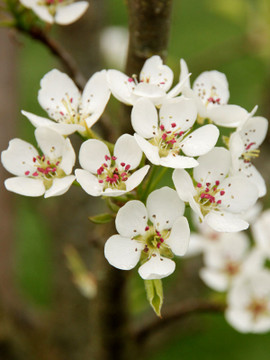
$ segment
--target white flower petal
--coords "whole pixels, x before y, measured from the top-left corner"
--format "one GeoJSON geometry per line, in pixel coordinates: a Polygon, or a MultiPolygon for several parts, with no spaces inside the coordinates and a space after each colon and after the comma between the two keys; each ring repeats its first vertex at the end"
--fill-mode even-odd
{"type": "Polygon", "coordinates": [[[189,242],[190,238],[190,231],[188,222],[186,218],[182,216],[177,219],[173,224],[169,238],[166,240],[166,244],[168,244],[174,254],[178,256],[183,256],[186,252],[188,249],[189,242]]]}
{"type": "Polygon", "coordinates": [[[259,147],[261,145],[265,138],[267,133],[268,125],[268,121],[266,118],[262,117],[252,117],[247,120],[240,131],[240,133],[246,148],[248,145],[248,149],[255,149],[259,147]]]}
{"type": "Polygon", "coordinates": [[[4,183],[7,190],[11,191],[18,194],[26,196],[35,197],[43,195],[45,191],[45,187],[42,180],[23,177],[14,177],[12,178],[6,179],[4,183]]]}
{"type": "Polygon", "coordinates": [[[223,105],[214,107],[210,109],[208,109],[208,117],[216,124],[220,126],[232,128],[230,127],[236,127],[240,125],[241,123],[247,119],[249,115],[247,111],[243,108],[237,105],[233,105],[229,104],[227,105],[223,105]]]}
{"type": "Polygon", "coordinates": [[[111,91],[115,98],[124,103],[128,105],[130,105],[134,104],[137,99],[137,98],[138,97],[133,95],[133,89],[134,91],[136,85],[135,84],[133,80],[126,75],[121,72],[117,70],[108,70],[107,73],[107,78],[109,85],[111,91]]]}
{"type": "Polygon", "coordinates": [[[102,196],[115,197],[120,196],[126,193],[128,191],[126,190],[120,190],[112,188],[106,188],[101,194],[102,196]]]}
{"type": "Polygon", "coordinates": [[[55,178],[52,185],[45,193],[44,197],[46,198],[54,196],[59,196],[67,192],[74,181],[75,180],[75,176],[74,175],[70,175],[63,178],[55,178]]]}
{"type": "Polygon", "coordinates": [[[219,192],[215,197],[217,201],[221,200],[220,208],[233,213],[240,213],[250,208],[254,205],[258,198],[258,192],[256,186],[244,177],[242,176],[232,176],[223,180],[219,187],[225,192],[222,196],[219,192]]]}
{"type": "Polygon", "coordinates": [[[232,308],[229,307],[226,311],[225,313],[225,317],[229,324],[233,327],[238,331],[242,333],[246,333],[251,331],[253,326],[251,317],[248,311],[244,309],[232,308]]]}
{"type": "Polygon", "coordinates": [[[86,11],[89,5],[90,4],[86,1],[80,1],[78,2],[63,6],[58,6],[57,9],[55,17],[55,22],[61,25],[67,25],[72,23],[79,19],[86,11]]]}
{"type": "Polygon", "coordinates": [[[125,183],[126,185],[126,191],[129,192],[131,191],[139,185],[142,181],[146,175],[150,167],[149,165],[145,165],[145,166],[134,172],[128,179],[125,183]]]}
{"type": "Polygon", "coordinates": [[[188,87],[183,87],[182,92],[182,94],[186,97],[194,100],[195,101],[198,113],[202,118],[206,118],[207,116],[207,111],[206,107],[200,98],[196,95],[194,91],[188,87]]]}
{"type": "Polygon", "coordinates": [[[35,6],[30,6],[31,8],[34,12],[40,18],[44,21],[51,24],[54,22],[54,18],[53,17],[49,12],[47,6],[33,5],[35,6]]]}
{"type": "Polygon", "coordinates": [[[49,117],[57,121],[61,119],[65,116],[70,117],[64,102],[68,102],[76,112],[77,111],[80,99],[80,93],[78,89],[74,83],[69,77],[69,76],[55,69],[53,69],[45,75],[42,79],[40,83],[41,87],[38,94],[38,100],[42,108],[48,113],[49,117]],[[72,103],[70,104],[69,102],[72,98],[72,103]]]}
{"type": "Polygon", "coordinates": [[[173,72],[168,66],[164,65],[162,59],[158,56],[156,55],[146,60],[140,73],[140,81],[149,81],[150,84],[158,85],[159,86],[166,91],[171,87],[173,80],[173,72]]]}
{"type": "Polygon", "coordinates": [[[154,164],[155,165],[160,165],[160,158],[158,152],[158,147],[151,144],[149,142],[139,135],[135,133],[134,135],[135,139],[142,150],[150,162],[154,164]]]}
{"type": "Polygon", "coordinates": [[[116,161],[119,167],[120,165],[121,167],[121,163],[125,163],[125,164],[124,168],[126,165],[130,165],[130,169],[132,170],[138,167],[140,163],[142,156],[142,151],[138,144],[137,143],[134,137],[128,134],[123,134],[123,135],[119,137],[115,144],[114,151],[114,155],[117,159],[116,161]]]}
{"type": "Polygon", "coordinates": [[[32,124],[33,126],[37,127],[41,126],[50,128],[55,131],[61,134],[66,136],[71,134],[77,131],[84,131],[85,127],[80,125],[74,124],[57,123],[46,118],[38,116],[28,112],[22,110],[22,114],[26,116],[32,124]]]}
{"type": "Polygon", "coordinates": [[[65,142],[62,151],[62,159],[59,166],[62,168],[67,175],[71,173],[74,165],[75,163],[76,157],[75,152],[73,148],[69,139],[67,138],[66,137],[65,142]]]}
{"type": "Polygon", "coordinates": [[[183,201],[188,202],[190,198],[196,195],[197,193],[194,187],[193,182],[189,174],[184,170],[180,169],[176,169],[173,173],[172,180],[173,178],[174,185],[179,196],[183,201]]]}
{"type": "Polygon", "coordinates": [[[184,59],[180,59],[180,67],[181,69],[179,81],[180,83],[184,81],[185,81],[184,87],[185,86],[191,88],[190,84],[189,73],[188,67],[184,59]]]}
{"type": "Polygon", "coordinates": [[[235,232],[245,230],[250,226],[247,222],[233,214],[226,212],[217,212],[213,211],[206,215],[205,220],[210,227],[216,231],[221,232],[235,232]]]}
{"type": "Polygon", "coordinates": [[[199,272],[199,274],[202,280],[211,288],[217,291],[221,291],[222,292],[227,290],[228,286],[228,278],[225,274],[212,269],[204,268],[202,268],[199,272]]]}
{"type": "Polygon", "coordinates": [[[199,166],[196,167],[193,172],[194,179],[198,182],[204,183],[206,182],[213,183],[218,180],[220,181],[225,178],[229,171],[231,163],[231,159],[230,152],[224,148],[220,147],[216,147],[206,154],[201,156],[198,158],[199,166]]]}
{"type": "Polygon", "coordinates": [[[131,121],[134,131],[144,138],[150,138],[154,137],[156,131],[158,126],[158,116],[157,111],[153,103],[149,100],[145,98],[140,98],[134,105],[131,114],[131,121]]]}
{"type": "Polygon", "coordinates": [[[76,169],[75,171],[76,179],[81,186],[85,192],[92,196],[100,196],[102,193],[103,189],[103,185],[99,183],[97,177],[85,170],[80,169],[76,169]]]}
{"type": "Polygon", "coordinates": [[[120,235],[127,237],[134,237],[139,234],[145,234],[145,227],[147,226],[148,216],[147,211],[143,203],[137,200],[133,200],[128,202],[118,211],[115,222],[116,228],[120,235]]]}
{"type": "Polygon", "coordinates": [[[217,127],[211,124],[200,127],[193,132],[188,136],[187,136],[181,144],[181,149],[186,155],[191,156],[198,156],[203,155],[207,153],[215,146],[219,136],[219,131],[217,127]]]}
{"type": "Polygon", "coordinates": [[[80,164],[84,169],[89,171],[94,174],[96,174],[98,169],[99,169],[105,161],[108,165],[109,166],[111,162],[109,159],[107,162],[105,160],[105,156],[111,157],[109,156],[111,156],[107,146],[101,141],[99,140],[94,139],[90,139],[90,140],[85,141],[81,146],[79,154],[79,160],[80,164]]]}
{"type": "Polygon", "coordinates": [[[185,207],[184,203],[177,195],[176,191],[166,186],[152,192],[150,194],[147,199],[146,206],[148,212],[149,218],[158,230],[168,229],[172,228],[175,221],[178,217],[184,214],[185,207]]]}
{"type": "Polygon", "coordinates": [[[25,171],[30,171],[30,173],[36,172],[36,168],[33,162],[33,158],[37,156],[38,154],[37,150],[30,144],[20,139],[12,139],[9,143],[8,149],[1,153],[1,159],[2,163],[6,170],[15,175],[21,176],[25,175],[25,171]]]}
{"type": "Polygon", "coordinates": [[[66,151],[67,144],[66,139],[61,135],[57,132],[49,128],[43,127],[38,127],[35,131],[35,136],[38,144],[43,154],[51,158],[52,159],[56,159],[62,156],[64,151],[65,149],[66,151]]]}
{"type": "Polygon", "coordinates": [[[97,72],[89,79],[84,89],[82,96],[82,107],[83,115],[87,116],[85,120],[89,128],[99,119],[103,112],[109,99],[111,93],[107,81],[106,71],[105,70],[97,72]]]}
{"type": "Polygon", "coordinates": [[[178,155],[174,156],[171,154],[168,155],[168,156],[160,158],[160,165],[164,166],[165,167],[169,167],[175,169],[192,168],[198,166],[198,161],[193,158],[185,156],[182,156],[178,155]]]}
{"type": "Polygon", "coordinates": [[[161,279],[168,276],[174,272],[175,268],[175,262],[167,258],[162,257],[157,254],[153,254],[151,258],[145,263],[140,267],[138,271],[141,277],[145,280],[161,279]]]}
{"type": "Polygon", "coordinates": [[[243,141],[241,137],[240,132],[235,132],[230,135],[229,144],[229,149],[231,153],[232,159],[232,163],[233,165],[237,163],[238,163],[239,158],[243,153],[245,151],[245,147],[243,141]]]}
{"type": "Polygon", "coordinates": [[[255,166],[250,163],[246,163],[243,161],[239,161],[239,164],[237,173],[235,173],[235,175],[242,174],[240,175],[244,176],[257,187],[258,192],[258,196],[261,197],[265,195],[267,190],[265,180],[255,167],[255,166]]]}
{"type": "Polygon", "coordinates": [[[118,235],[114,235],[109,238],[105,244],[104,253],[105,257],[111,265],[119,269],[124,270],[129,270],[135,267],[138,262],[140,258],[141,252],[143,245],[136,241],[129,238],[118,235]]]}
{"type": "Polygon", "coordinates": [[[169,131],[174,129],[179,129],[179,131],[185,131],[192,127],[196,120],[197,116],[197,110],[195,101],[191,99],[186,98],[182,96],[174,99],[168,100],[164,102],[160,109],[160,121],[165,127],[165,129],[169,131]],[[176,126],[172,127],[171,124],[176,124],[176,126]]]}

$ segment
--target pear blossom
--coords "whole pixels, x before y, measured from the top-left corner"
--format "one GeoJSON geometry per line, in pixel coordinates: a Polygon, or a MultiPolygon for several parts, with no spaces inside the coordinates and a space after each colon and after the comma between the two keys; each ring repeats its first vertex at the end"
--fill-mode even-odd
{"type": "Polygon", "coordinates": [[[217,125],[225,127],[237,127],[251,115],[243,108],[237,105],[228,104],[229,96],[230,96],[228,82],[225,74],[215,70],[210,71],[206,71],[200,74],[195,80],[191,89],[190,80],[186,80],[189,73],[187,65],[185,61],[182,58],[180,62],[181,66],[181,71],[180,82],[185,83],[181,90],[183,95],[195,100],[198,112],[198,122],[201,122],[205,119],[209,119],[217,125]]]}
{"type": "Polygon", "coordinates": [[[173,88],[169,91],[173,82],[173,72],[168,66],[163,64],[162,60],[159,56],[155,55],[146,60],[138,78],[134,75],[130,77],[117,70],[108,70],[107,74],[109,85],[113,95],[120,101],[128,105],[134,105],[137,100],[142,97],[150,100],[157,106],[161,105],[165,99],[169,99],[175,97],[180,94],[182,88],[186,80],[189,76],[189,74],[186,75],[182,82],[180,82],[173,88]]]}
{"type": "Polygon", "coordinates": [[[231,134],[229,141],[229,148],[231,153],[232,161],[231,174],[238,174],[240,173],[247,178],[254,184],[257,186],[260,198],[266,194],[266,185],[264,179],[252,163],[251,160],[259,156],[260,151],[258,148],[262,143],[266,137],[268,126],[268,122],[266,118],[257,116],[258,117],[251,117],[246,120],[237,131],[231,134]]]}
{"type": "Polygon", "coordinates": [[[75,179],[75,175],[70,175],[75,162],[75,153],[69,139],[66,139],[58,133],[49,128],[39,127],[35,132],[35,136],[38,144],[43,154],[39,154],[38,150],[29,143],[17,138],[10,141],[8,149],[2,152],[1,157],[2,164],[8,171],[16,176],[5,180],[5,186],[8,190],[22,195],[34,197],[44,195],[45,198],[64,194],[68,190],[75,179]]]}
{"type": "Polygon", "coordinates": [[[263,333],[270,330],[270,272],[266,270],[261,270],[247,276],[240,276],[235,282],[228,295],[228,306],[225,315],[227,321],[238,331],[244,333],[263,333]]]}
{"type": "Polygon", "coordinates": [[[155,106],[149,99],[143,98],[139,99],[135,104],[132,110],[131,117],[132,125],[135,131],[135,139],[148,159],[154,164],[174,168],[191,168],[197,166],[198,162],[192,157],[204,154],[211,150],[215,145],[218,139],[219,133],[217,127],[211,124],[203,126],[192,132],[192,127],[196,121],[197,113],[195,104],[193,100],[183,97],[179,97],[167,101],[162,104],[159,111],[159,116],[155,106]]]}
{"type": "Polygon", "coordinates": [[[44,21],[51,24],[56,23],[62,25],[67,25],[72,23],[78,20],[86,11],[89,5],[88,1],[82,1],[74,2],[74,0],[19,0],[25,7],[29,8],[40,18],[44,21]]]}
{"type": "Polygon", "coordinates": [[[184,201],[189,203],[192,209],[202,221],[204,221],[216,231],[227,232],[234,232],[246,229],[249,225],[246,221],[241,218],[241,213],[253,206],[257,200],[258,196],[257,187],[243,176],[228,176],[231,163],[230,152],[224,148],[216,147],[209,152],[209,153],[198,158],[199,165],[193,170],[193,175],[194,183],[190,175],[184,170],[180,169],[176,169],[173,174],[173,181],[179,197],[184,201]]]}
{"type": "Polygon", "coordinates": [[[88,128],[91,128],[101,116],[110,97],[110,91],[107,84],[105,70],[95,73],[88,81],[82,94],[69,76],[54,68],[44,76],[41,81],[41,87],[38,94],[38,100],[41,106],[48,114],[52,120],[42,117],[33,114],[25,111],[21,111],[30,121],[35,127],[44,126],[54,129],[63,135],[69,135],[77,131],[83,134],[87,133],[88,128]]]}
{"type": "Polygon", "coordinates": [[[81,146],[79,154],[79,160],[80,164],[83,169],[76,169],[75,172],[76,178],[82,187],[89,195],[96,196],[118,196],[130,191],[139,185],[149,170],[149,165],[146,165],[138,170],[133,172],[139,165],[143,154],[132,135],[124,134],[117,141],[114,148],[114,153],[112,157],[106,144],[101,141],[94,139],[87,140],[81,146]]]}
{"type": "Polygon", "coordinates": [[[176,192],[168,187],[164,187],[154,191],[147,197],[146,206],[140,201],[136,200],[127,202],[117,213],[115,224],[118,234],[112,236],[106,241],[104,252],[106,258],[111,265],[119,269],[125,270],[129,270],[135,267],[140,260],[139,274],[144,280],[160,279],[170,275],[175,269],[175,262],[172,260],[173,254],[180,256],[184,255],[188,246],[190,232],[187,219],[183,216],[185,207],[183,202],[178,198],[176,192]]]}
{"type": "Polygon", "coordinates": [[[211,243],[209,242],[204,248],[204,253],[203,258],[204,262],[204,266],[199,273],[202,280],[211,288],[217,291],[225,291],[230,288],[237,277],[243,274],[251,273],[262,269],[263,265],[263,259],[260,253],[255,249],[251,250],[248,236],[243,232],[233,233],[235,234],[225,233],[220,233],[218,240],[211,243]]]}

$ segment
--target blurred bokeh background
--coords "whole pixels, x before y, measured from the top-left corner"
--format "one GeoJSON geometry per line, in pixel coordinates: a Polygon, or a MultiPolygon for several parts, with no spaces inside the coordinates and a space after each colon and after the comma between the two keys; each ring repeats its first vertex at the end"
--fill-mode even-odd
{"type": "MultiPolygon", "coordinates": [[[[74,284],[64,252],[67,245],[73,245],[88,268],[99,279],[103,271],[95,273],[96,265],[96,252],[100,250],[100,244],[95,243],[96,231],[87,218],[103,207],[97,200],[89,197],[76,187],[59,199],[30,199],[7,193],[3,185],[3,179],[9,175],[1,168],[0,200],[1,204],[0,217],[0,360],[87,359],[95,340],[91,334],[94,324],[92,317],[95,307],[92,301],[82,295],[74,284]],[[48,317],[54,329],[49,336],[47,329],[48,317]],[[36,329],[41,324],[40,334],[36,329]]],[[[228,79],[230,92],[230,103],[241,105],[249,111],[256,105],[260,106],[256,114],[270,118],[270,0],[174,0],[171,31],[167,63],[174,71],[176,82],[180,72],[179,59],[184,57],[192,74],[192,82],[202,71],[215,69],[225,73],[228,79]]],[[[61,69],[61,65],[44,46],[14,31],[0,29],[0,119],[1,123],[0,140],[1,151],[7,148],[9,139],[16,137],[35,143],[32,126],[20,113],[21,109],[40,115],[44,115],[37,100],[40,78],[54,67],[61,69]]],[[[220,313],[206,314],[195,314],[161,329],[146,341],[143,359],[170,360],[214,359],[249,360],[270,360],[270,334],[258,335],[243,335],[238,333],[227,324],[220,313]]],[[[100,53],[99,36],[104,28],[110,26],[122,26],[127,28],[128,19],[124,0],[91,0],[88,14],[75,24],[60,29],[56,25],[50,32],[72,53],[87,78],[97,70],[115,66],[100,53]]],[[[201,262],[200,258],[178,260],[176,274],[165,280],[165,304],[172,304],[180,300],[202,296],[215,298],[214,294],[203,285],[196,274],[201,262]]],[[[135,323],[139,323],[145,316],[151,318],[153,314],[145,298],[143,282],[135,271],[130,278],[129,299],[135,323]]],[[[269,135],[261,151],[261,155],[256,164],[269,186],[270,176],[270,142],[269,135]]],[[[105,116],[109,120],[121,115],[116,103],[112,98],[105,116]]],[[[270,195],[261,200],[265,209],[270,206],[270,195]]],[[[74,135],[71,140],[77,142],[74,135]]]]}

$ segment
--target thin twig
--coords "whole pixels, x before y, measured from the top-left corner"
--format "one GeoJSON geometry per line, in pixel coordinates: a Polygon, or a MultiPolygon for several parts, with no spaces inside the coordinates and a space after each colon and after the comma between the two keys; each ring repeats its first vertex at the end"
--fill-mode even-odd
{"type": "Polygon", "coordinates": [[[40,42],[46,46],[51,52],[53,54],[59,58],[62,63],[66,68],[72,78],[79,89],[82,90],[86,84],[86,80],[83,75],[79,70],[73,57],[59,44],[55,40],[51,38],[39,27],[33,26],[29,29],[22,28],[18,25],[15,27],[21,32],[40,42]]]}
{"type": "Polygon", "coordinates": [[[162,318],[155,318],[141,325],[134,331],[133,335],[137,343],[143,343],[151,336],[156,332],[162,328],[172,323],[189,315],[196,313],[218,313],[223,312],[225,308],[225,304],[217,303],[212,301],[198,300],[188,300],[175,305],[171,306],[167,309],[163,311],[162,318]]]}

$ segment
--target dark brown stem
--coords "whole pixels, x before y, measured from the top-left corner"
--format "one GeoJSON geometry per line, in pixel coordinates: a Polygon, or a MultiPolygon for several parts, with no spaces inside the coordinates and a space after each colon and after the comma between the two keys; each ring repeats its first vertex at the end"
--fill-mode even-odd
{"type": "Polygon", "coordinates": [[[126,71],[130,75],[139,73],[146,59],[154,55],[158,55],[165,59],[167,55],[167,52],[171,22],[172,0],[127,0],[127,4],[129,16],[129,28],[130,34],[128,56],[126,71]]]}
{"type": "Polygon", "coordinates": [[[18,30],[26,34],[32,38],[40,42],[44,45],[50,50],[52,54],[58,57],[72,78],[79,89],[82,90],[86,82],[85,78],[79,70],[73,57],[60,45],[53,39],[48,36],[41,28],[33,26],[28,30],[18,26],[17,27],[18,30]]]}
{"type": "Polygon", "coordinates": [[[225,305],[223,304],[209,301],[199,300],[188,300],[175,305],[163,311],[163,314],[161,319],[157,317],[143,324],[138,328],[134,330],[134,337],[137,343],[142,343],[146,341],[149,337],[162,328],[178,320],[182,319],[187,316],[197,313],[219,313],[225,311],[225,305]]]}

